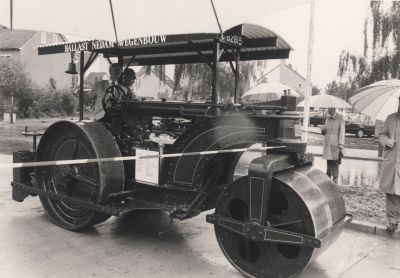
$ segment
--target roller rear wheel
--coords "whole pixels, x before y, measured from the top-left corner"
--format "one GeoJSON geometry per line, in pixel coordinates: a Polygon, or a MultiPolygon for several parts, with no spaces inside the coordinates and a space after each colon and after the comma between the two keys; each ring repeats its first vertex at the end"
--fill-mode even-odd
{"type": "MultiPolygon", "coordinates": [[[[102,204],[105,200],[109,193],[115,193],[123,190],[124,180],[124,170],[122,162],[101,162],[83,164],[37,167],[35,172],[37,188],[97,204],[102,204]]],[[[52,161],[76,159],[86,159],[106,157],[116,157],[121,156],[118,146],[111,135],[101,124],[93,122],[76,124],[71,122],[63,121],[54,124],[47,129],[39,144],[37,152],[37,161],[52,161]]],[[[66,202],[40,197],[43,207],[54,223],[68,230],[74,230],[97,224],[107,220],[110,216],[66,202]]]]}

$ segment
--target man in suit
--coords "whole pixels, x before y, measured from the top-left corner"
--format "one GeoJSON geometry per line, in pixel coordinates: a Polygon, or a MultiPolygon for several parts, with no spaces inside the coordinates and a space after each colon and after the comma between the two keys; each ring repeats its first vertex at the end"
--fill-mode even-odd
{"type": "Polygon", "coordinates": [[[321,127],[321,132],[324,136],[323,141],[323,159],[327,159],[327,170],[326,174],[333,179],[333,182],[338,183],[339,169],[340,151],[342,151],[344,147],[345,137],[345,122],[342,115],[337,113],[334,107],[328,108],[327,118],[325,122],[325,125],[321,127]]]}

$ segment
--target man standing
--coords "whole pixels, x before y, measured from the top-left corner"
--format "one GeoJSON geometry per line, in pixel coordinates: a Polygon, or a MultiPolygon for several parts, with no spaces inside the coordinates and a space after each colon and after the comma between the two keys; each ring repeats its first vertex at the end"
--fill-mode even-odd
{"type": "Polygon", "coordinates": [[[337,184],[338,183],[339,169],[339,155],[340,151],[344,149],[345,133],[345,122],[342,115],[338,114],[334,107],[328,108],[328,113],[325,125],[321,127],[321,132],[324,136],[323,143],[323,159],[327,159],[327,171],[326,173],[328,176],[333,178],[333,182],[337,184]]]}
{"type": "Polygon", "coordinates": [[[384,149],[383,154],[383,160],[380,184],[380,190],[386,194],[386,211],[388,222],[387,231],[391,233],[397,229],[400,218],[400,150],[399,146],[400,134],[400,123],[399,119],[400,115],[400,102],[399,104],[397,112],[389,115],[386,120],[383,128],[379,136],[379,140],[384,149]]]}

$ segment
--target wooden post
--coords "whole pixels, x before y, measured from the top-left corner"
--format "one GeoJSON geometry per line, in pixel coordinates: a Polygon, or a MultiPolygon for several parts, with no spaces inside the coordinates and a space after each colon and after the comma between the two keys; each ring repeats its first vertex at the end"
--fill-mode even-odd
{"type": "Polygon", "coordinates": [[[123,62],[123,56],[119,55],[118,58],[118,64],[120,65],[121,69],[120,77],[118,78],[117,82],[121,84],[122,82],[122,75],[124,71],[123,62]]]}
{"type": "Polygon", "coordinates": [[[303,130],[304,130],[302,138],[303,142],[307,142],[308,138],[308,133],[309,117],[310,107],[309,100],[312,93],[312,85],[311,81],[312,63],[313,52],[314,32],[314,2],[313,0],[310,4],[310,14],[309,37],[308,49],[307,66],[307,91],[305,92],[304,107],[303,130]]]}
{"type": "MultiPolygon", "coordinates": [[[[379,120],[375,120],[375,126],[374,135],[375,139],[378,139],[379,137],[379,135],[382,130],[383,121],[379,120]]],[[[382,157],[383,153],[383,147],[379,142],[378,144],[378,157],[382,157]]]]}
{"type": "Polygon", "coordinates": [[[80,54],[80,73],[79,71],[80,77],[80,81],[79,98],[79,121],[82,121],[83,119],[83,111],[84,93],[84,51],[81,51],[80,54]]]}
{"type": "Polygon", "coordinates": [[[215,40],[214,45],[213,55],[212,72],[212,95],[211,97],[212,103],[217,104],[218,104],[219,100],[218,86],[217,82],[218,78],[218,64],[220,48],[220,44],[218,40],[215,40]]]}
{"type": "Polygon", "coordinates": [[[118,63],[121,67],[123,70],[123,56],[119,55],[118,58],[118,63]]]}

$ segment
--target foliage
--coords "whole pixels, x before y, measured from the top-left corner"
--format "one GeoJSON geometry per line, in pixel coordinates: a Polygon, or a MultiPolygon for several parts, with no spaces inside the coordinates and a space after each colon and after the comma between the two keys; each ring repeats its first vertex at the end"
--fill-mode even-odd
{"type": "Polygon", "coordinates": [[[57,88],[56,80],[52,77],[50,77],[49,80],[49,88],[51,92],[55,91],[57,88]]]}
{"type": "MultiPolygon", "coordinates": [[[[25,95],[30,93],[32,87],[32,83],[21,64],[17,62],[9,60],[0,61],[0,97],[4,106],[1,107],[5,109],[10,109],[11,99],[11,95],[17,101],[25,95]]],[[[0,111],[1,112],[5,111],[0,111]]]]}
{"type": "MultiPolygon", "coordinates": [[[[183,64],[175,66],[174,78],[175,82],[174,91],[181,91],[185,94],[185,99],[192,100],[204,100],[210,96],[212,88],[212,69],[206,64],[183,64]]],[[[218,83],[217,85],[220,97],[223,102],[229,102],[232,98],[235,87],[235,77],[228,63],[218,63],[218,83]]],[[[245,62],[240,62],[239,84],[238,89],[239,95],[241,95],[250,87],[251,80],[255,80],[257,77],[257,70],[259,70],[265,65],[265,61],[257,61],[245,62]]]]}
{"type": "Polygon", "coordinates": [[[7,103],[9,108],[11,101],[11,96],[14,96],[14,110],[20,118],[45,117],[72,115],[75,113],[77,106],[77,98],[70,92],[66,90],[57,90],[56,86],[56,82],[54,78],[50,78],[48,87],[43,89],[38,88],[34,89],[34,84],[30,79],[23,66],[23,65],[15,61],[0,61],[0,87],[1,95],[3,99],[3,103],[7,103]]]}
{"type": "MultiPolygon", "coordinates": [[[[358,56],[344,50],[340,53],[338,75],[342,81],[340,82],[349,83],[345,86],[356,89],[380,80],[391,79],[400,79],[400,1],[392,1],[389,7],[385,6],[383,2],[379,1],[371,1],[370,8],[370,13],[365,20],[364,25],[364,47],[363,56],[358,56]]],[[[340,93],[344,96],[346,91],[340,93]]]]}
{"type": "Polygon", "coordinates": [[[352,85],[347,82],[341,82],[333,81],[329,83],[328,83],[325,89],[326,94],[335,96],[343,99],[347,101],[348,101],[351,96],[354,95],[355,88],[352,85]]]}
{"type": "Polygon", "coordinates": [[[321,89],[316,86],[312,86],[312,96],[317,95],[319,95],[321,93],[321,89]]]}
{"type": "Polygon", "coordinates": [[[77,107],[78,101],[76,97],[74,97],[72,93],[67,90],[58,90],[51,92],[45,89],[43,90],[33,90],[28,94],[24,94],[24,96],[18,99],[16,104],[18,116],[22,118],[56,117],[63,116],[71,116],[75,114],[77,107]]]}
{"type": "Polygon", "coordinates": [[[381,1],[371,1],[370,8],[370,13],[366,18],[364,22],[364,49],[362,57],[345,50],[342,51],[339,58],[339,64],[338,73],[339,81],[333,81],[327,85],[325,90],[329,94],[340,97],[348,101],[348,100],[358,88],[363,87],[380,80],[400,78],[400,4],[397,0],[392,2],[390,8],[385,7],[381,1]]]}

